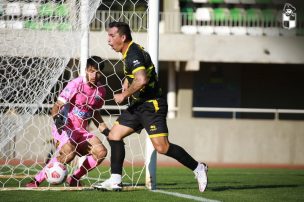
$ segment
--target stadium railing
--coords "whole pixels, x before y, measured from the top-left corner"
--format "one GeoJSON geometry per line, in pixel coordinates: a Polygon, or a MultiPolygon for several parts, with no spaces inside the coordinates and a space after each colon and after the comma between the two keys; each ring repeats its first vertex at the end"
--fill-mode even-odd
{"type": "MultiPolygon", "coordinates": [[[[232,113],[232,117],[233,119],[237,118],[236,113],[270,113],[274,114],[274,120],[278,120],[280,116],[280,114],[300,114],[304,115],[304,110],[296,109],[276,109],[256,108],[233,108],[213,107],[192,107],[192,111],[195,112],[230,112],[232,113]]],[[[0,103],[0,107],[29,107],[27,108],[33,107],[37,107],[37,105],[35,104],[12,103],[11,103],[0,103]]],[[[123,110],[127,108],[127,106],[108,105],[104,105],[103,109],[108,110],[123,110]]],[[[38,107],[46,108],[50,108],[54,105],[50,104],[40,104],[42,105],[38,105],[38,107]]],[[[175,108],[170,110],[172,110],[177,111],[178,113],[178,107],[175,108]]]]}
{"type": "MultiPolygon", "coordinates": [[[[266,35],[270,36],[287,35],[304,35],[304,20],[303,16],[298,16],[297,25],[296,29],[290,30],[286,30],[282,28],[282,21],[277,10],[267,9],[264,10],[258,9],[219,9],[204,8],[202,9],[198,9],[190,18],[188,13],[170,12],[160,12],[160,32],[171,33],[200,34],[217,35],[266,35]]],[[[135,16],[133,12],[125,11],[123,16],[120,11],[111,11],[110,13],[106,11],[97,11],[96,16],[98,20],[93,21],[90,26],[92,31],[104,31],[107,26],[108,21],[105,20],[109,18],[113,20],[122,20],[130,19],[128,21],[133,30],[141,30],[146,31],[148,18],[146,12],[138,12],[135,16]]]]}

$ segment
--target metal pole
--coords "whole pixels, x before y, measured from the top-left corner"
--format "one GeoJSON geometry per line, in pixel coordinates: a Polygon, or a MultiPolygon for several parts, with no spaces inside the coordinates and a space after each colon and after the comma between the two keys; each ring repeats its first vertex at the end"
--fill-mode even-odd
{"type": "Polygon", "coordinates": [[[81,2],[81,6],[80,10],[81,14],[81,22],[80,20],[81,26],[81,45],[80,65],[80,74],[81,76],[85,76],[86,62],[89,56],[89,27],[88,23],[89,19],[88,12],[89,14],[89,0],[82,0],[81,2]]]}
{"type": "MultiPolygon", "coordinates": [[[[159,50],[158,52],[159,36],[159,0],[149,0],[148,7],[149,7],[148,36],[148,49],[153,63],[154,63],[157,74],[158,72],[158,58],[159,50]]],[[[155,190],[156,188],[156,161],[157,157],[156,152],[147,134],[146,143],[146,186],[148,189],[155,190]]]]}

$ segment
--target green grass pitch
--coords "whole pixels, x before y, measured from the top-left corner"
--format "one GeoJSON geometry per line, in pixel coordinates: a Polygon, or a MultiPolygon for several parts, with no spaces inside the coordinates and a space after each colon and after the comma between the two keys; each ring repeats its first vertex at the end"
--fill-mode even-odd
{"type": "MultiPolygon", "coordinates": [[[[182,194],[189,196],[191,199],[184,198],[180,196],[174,196],[162,193],[157,193],[146,190],[136,190],[117,192],[102,192],[94,190],[70,191],[27,191],[22,190],[6,191],[0,191],[0,201],[6,202],[11,201],[77,201],[81,202],[88,201],[142,201],[146,202],[151,201],[157,201],[170,202],[199,200],[204,201],[212,200],[233,202],[240,201],[283,201],[304,201],[304,170],[298,169],[256,169],[210,168],[208,173],[209,181],[208,188],[204,193],[200,193],[197,187],[197,183],[191,171],[181,167],[157,167],[157,188],[167,193],[182,194]]],[[[84,180],[85,185],[89,185],[88,181],[84,180]]],[[[0,179],[1,183],[8,179],[0,179]]],[[[21,184],[26,183],[24,179],[21,184]]],[[[143,179],[139,182],[143,184],[143,179]]]]}

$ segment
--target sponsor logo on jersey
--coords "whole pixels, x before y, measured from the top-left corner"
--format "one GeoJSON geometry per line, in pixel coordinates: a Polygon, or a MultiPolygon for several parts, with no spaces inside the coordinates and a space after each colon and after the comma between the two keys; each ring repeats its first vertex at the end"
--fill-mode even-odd
{"type": "Polygon", "coordinates": [[[141,63],[137,60],[134,60],[133,63],[134,66],[139,65],[141,63]]]}

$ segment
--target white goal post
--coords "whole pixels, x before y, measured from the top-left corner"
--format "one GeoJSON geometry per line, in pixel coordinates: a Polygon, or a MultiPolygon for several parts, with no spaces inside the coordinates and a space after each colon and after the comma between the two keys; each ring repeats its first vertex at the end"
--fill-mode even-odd
{"type": "MultiPolygon", "coordinates": [[[[141,23],[133,32],[147,32],[148,42],[148,48],[155,66],[158,67],[158,30],[159,0],[148,1],[116,0],[111,1],[93,0],[48,0],[42,1],[38,0],[28,1],[19,0],[11,1],[5,0],[0,2],[0,136],[0,189],[6,190],[9,188],[24,189],[25,183],[33,179],[34,175],[43,168],[48,158],[54,154],[49,151],[54,151],[54,145],[52,145],[50,108],[67,82],[78,75],[84,75],[84,70],[86,59],[91,56],[93,51],[89,48],[90,40],[90,22],[95,21],[100,22],[103,32],[109,21],[120,21],[131,22],[135,18],[139,18],[141,23]],[[101,17],[96,14],[97,10],[102,11],[101,17]],[[137,10],[144,13],[143,17],[138,14],[137,10]],[[118,17],[111,14],[120,13],[118,17]],[[149,24],[145,25],[147,18],[149,24]]],[[[129,136],[125,141],[126,151],[125,167],[123,173],[123,181],[130,187],[139,187],[143,185],[149,189],[156,189],[156,153],[146,133],[129,136]]],[[[110,95],[120,90],[116,85],[112,86],[112,81],[121,82],[123,78],[116,68],[122,65],[121,60],[115,61],[103,55],[101,57],[107,60],[107,68],[106,81],[107,89],[110,95]]],[[[93,172],[84,177],[86,189],[96,182],[106,179],[110,175],[109,157],[93,172]]],[[[107,124],[111,127],[116,118],[125,107],[113,104],[113,98],[108,97],[105,101],[105,106],[100,110],[107,124]]],[[[93,126],[91,131],[100,137],[110,151],[106,138],[99,133],[93,126]]],[[[76,161],[67,167],[70,173],[79,165],[76,161]]],[[[52,188],[52,186],[43,182],[42,187],[52,188]]],[[[63,184],[63,189],[68,187],[63,184]]],[[[105,37],[99,40],[107,40],[105,37]]]]}

